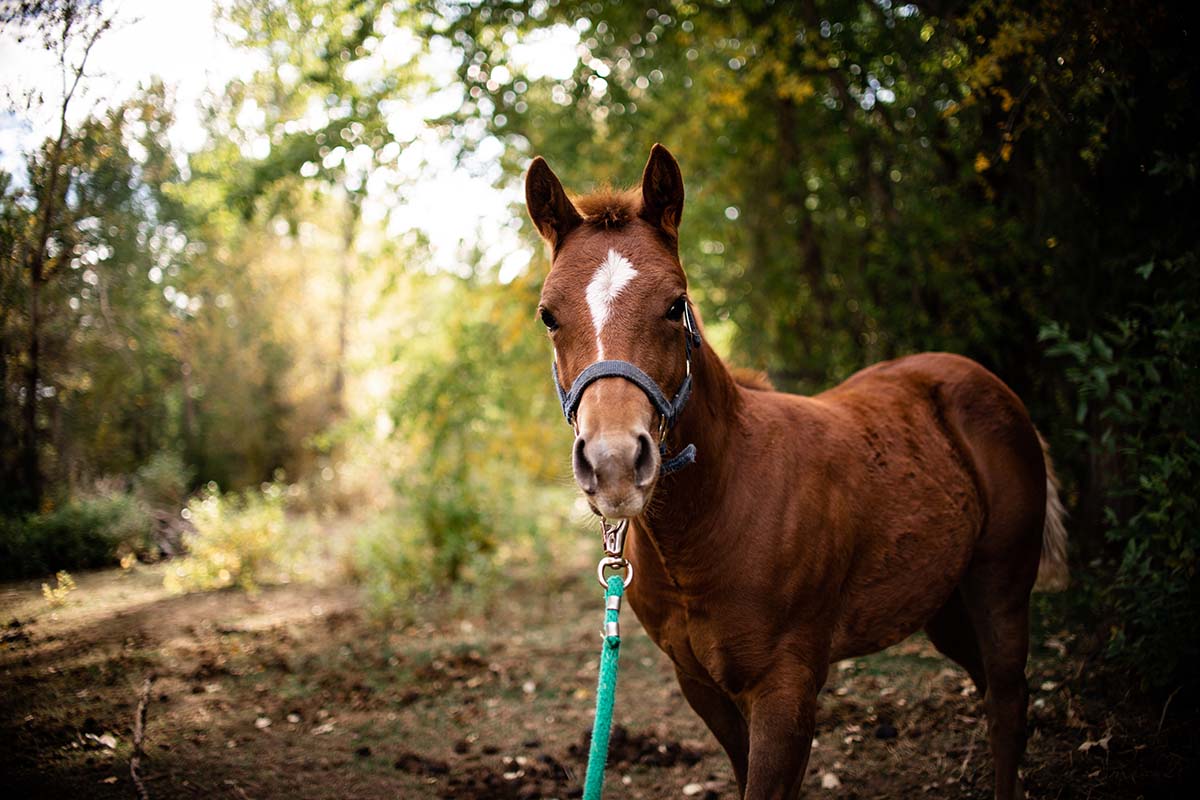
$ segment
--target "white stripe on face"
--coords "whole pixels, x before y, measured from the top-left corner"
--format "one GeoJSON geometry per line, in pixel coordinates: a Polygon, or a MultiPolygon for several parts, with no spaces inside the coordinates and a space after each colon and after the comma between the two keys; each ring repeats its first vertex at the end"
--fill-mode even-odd
{"type": "Polygon", "coordinates": [[[594,274],[586,290],[586,297],[594,325],[598,355],[597,360],[604,360],[604,351],[601,337],[603,328],[618,296],[624,288],[637,274],[631,262],[612,248],[594,274]]]}

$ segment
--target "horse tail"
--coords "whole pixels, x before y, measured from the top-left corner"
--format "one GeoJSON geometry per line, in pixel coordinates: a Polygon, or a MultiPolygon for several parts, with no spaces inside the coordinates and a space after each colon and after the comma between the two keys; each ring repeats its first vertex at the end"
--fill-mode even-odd
{"type": "Polygon", "coordinates": [[[1042,449],[1046,475],[1046,506],[1041,555],[1035,589],[1043,591],[1059,591],[1067,587],[1069,579],[1069,570],[1067,560],[1067,540],[1068,536],[1064,521],[1066,514],[1060,495],[1061,485],[1055,471],[1049,450],[1049,445],[1039,431],[1038,438],[1042,449]]]}

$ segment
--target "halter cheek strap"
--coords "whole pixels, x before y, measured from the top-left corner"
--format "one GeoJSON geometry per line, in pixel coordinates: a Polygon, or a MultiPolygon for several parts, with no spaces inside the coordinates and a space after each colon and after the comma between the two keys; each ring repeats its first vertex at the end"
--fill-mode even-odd
{"type": "Polygon", "coordinates": [[[564,391],[558,374],[556,361],[552,365],[554,382],[566,420],[572,425],[583,394],[592,383],[603,378],[618,377],[630,381],[644,392],[660,416],[662,434],[659,445],[661,458],[660,475],[669,475],[696,461],[696,449],[694,444],[689,444],[671,459],[666,459],[665,432],[674,427],[683,411],[692,391],[691,358],[693,348],[698,349],[702,343],[689,304],[685,303],[683,319],[686,331],[685,344],[687,371],[684,379],[673,398],[668,399],[654,380],[634,364],[621,360],[605,360],[592,363],[581,372],[568,390],[564,391]]]}

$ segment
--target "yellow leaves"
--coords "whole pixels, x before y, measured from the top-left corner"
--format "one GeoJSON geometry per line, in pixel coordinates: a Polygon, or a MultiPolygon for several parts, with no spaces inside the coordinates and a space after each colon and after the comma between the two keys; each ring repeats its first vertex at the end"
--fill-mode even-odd
{"type": "Polygon", "coordinates": [[[713,90],[710,96],[711,105],[718,107],[743,119],[747,115],[748,110],[744,94],[732,87],[713,90]]]}
{"type": "Polygon", "coordinates": [[[189,555],[175,562],[164,578],[164,587],[176,593],[223,588],[234,585],[252,592],[264,581],[287,578],[290,572],[289,563],[295,555],[295,547],[286,534],[281,487],[270,483],[262,492],[249,491],[242,495],[221,495],[215,492],[189,503],[186,515],[196,530],[188,537],[189,555]]]}
{"type": "Polygon", "coordinates": [[[1006,91],[1008,90],[1001,86],[993,89],[994,93],[1001,98],[1001,107],[1002,111],[1007,112],[1011,110],[1015,102],[1015,101],[1010,92],[1006,91]]]}
{"type": "Polygon", "coordinates": [[[992,164],[990,160],[984,153],[980,152],[976,156],[974,162],[974,168],[976,173],[982,173],[988,170],[992,164]]]}
{"type": "Polygon", "coordinates": [[[815,87],[811,81],[792,75],[788,75],[778,82],[777,93],[780,98],[788,99],[797,104],[802,103],[815,94],[815,87]]]}
{"type": "Polygon", "coordinates": [[[781,98],[790,100],[797,104],[802,103],[817,92],[811,80],[792,73],[789,69],[785,60],[776,58],[765,58],[758,62],[763,67],[751,69],[751,75],[756,83],[764,79],[771,81],[774,85],[777,96],[781,98]]]}
{"type": "Polygon", "coordinates": [[[1012,143],[1005,142],[1002,146],[1000,152],[1001,161],[1007,162],[1010,160],[1013,149],[1012,143]]]}
{"type": "Polygon", "coordinates": [[[71,575],[65,571],[58,571],[55,576],[56,585],[52,587],[46,583],[42,583],[42,593],[48,604],[53,608],[59,608],[65,605],[68,601],[69,596],[77,587],[71,575]]]}

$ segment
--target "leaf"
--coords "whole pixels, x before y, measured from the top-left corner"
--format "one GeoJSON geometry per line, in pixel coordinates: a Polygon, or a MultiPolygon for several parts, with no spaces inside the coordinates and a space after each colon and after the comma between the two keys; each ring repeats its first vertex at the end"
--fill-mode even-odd
{"type": "Polygon", "coordinates": [[[1078,747],[1078,751],[1086,753],[1095,747],[1099,747],[1107,752],[1109,743],[1112,737],[1111,733],[1106,735],[1098,740],[1094,741],[1089,738],[1078,747]]]}
{"type": "Polygon", "coordinates": [[[87,733],[84,738],[109,749],[115,749],[117,744],[117,738],[111,733],[106,733],[99,735],[87,733]]]}

